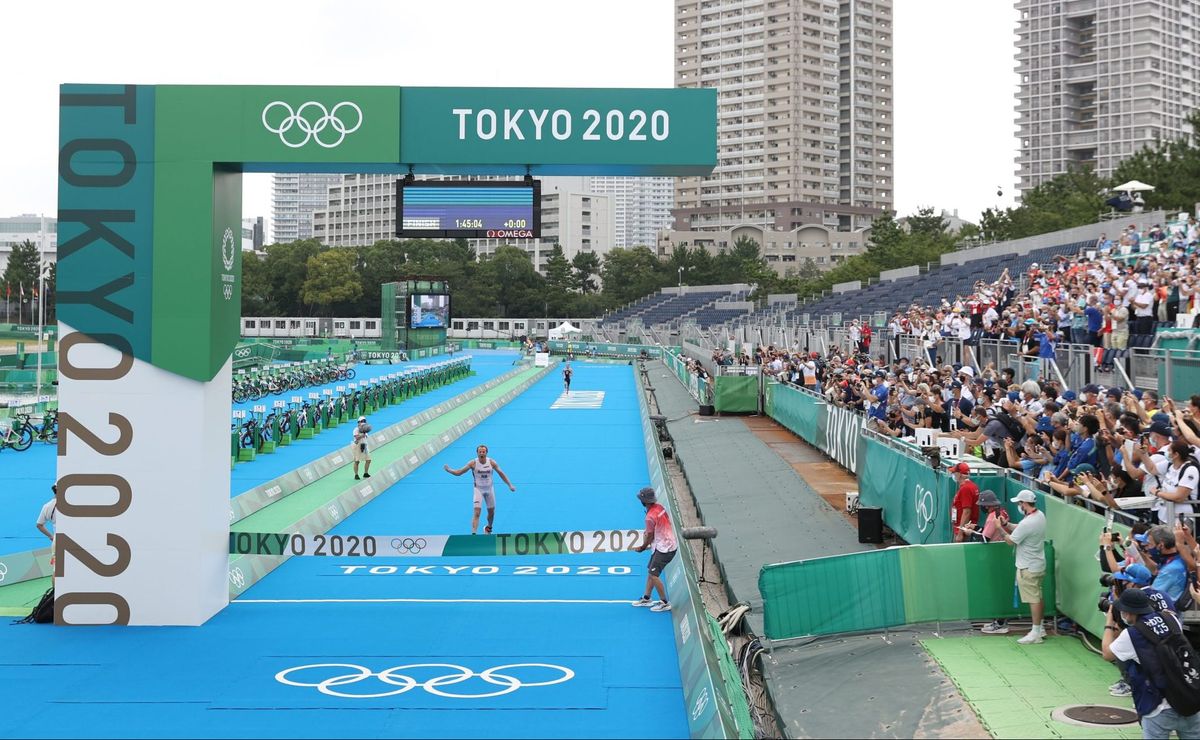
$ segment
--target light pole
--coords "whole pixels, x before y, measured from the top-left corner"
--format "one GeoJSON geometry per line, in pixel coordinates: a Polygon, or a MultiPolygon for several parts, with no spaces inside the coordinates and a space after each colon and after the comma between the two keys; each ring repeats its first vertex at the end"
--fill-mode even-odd
{"type": "Polygon", "coordinates": [[[42,252],[42,265],[37,269],[37,377],[34,404],[41,400],[42,394],[42,351],[46,349],[42,343],[43,339],[46,334],[46,287],[46,279],[49,274],[50,266],[44,258],[44,252],[42,252]]]}
{"type": "Polygon", "coordinates": [[[685,268],[681,265],[678,269],[680,294],[682,294],[682,276],[685,268]]]}

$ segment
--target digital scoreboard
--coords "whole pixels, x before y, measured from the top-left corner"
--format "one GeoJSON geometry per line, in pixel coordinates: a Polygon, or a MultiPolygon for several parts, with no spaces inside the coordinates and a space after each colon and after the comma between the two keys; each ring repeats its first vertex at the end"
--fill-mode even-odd
{"type": "Polygon", "coordinates": [[[540,234],[540,181],[527,178],[521,181],[420,181],[404,179],[397,180],[397,238],[538,238],[540,234]]]}

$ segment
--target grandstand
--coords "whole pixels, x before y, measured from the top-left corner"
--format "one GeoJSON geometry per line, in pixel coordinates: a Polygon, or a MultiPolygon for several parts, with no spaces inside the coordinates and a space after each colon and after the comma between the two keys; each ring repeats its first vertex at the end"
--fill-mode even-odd
{"type": "Polygon", "coordinates": [[[840,314],[847,320],[852,317],[881,312],[889,316],[896,310],[906,309],[912,305],[940,305],[943,299],[952,300],[956,295],[969,296],[977,279],[992,282],[999,278],[1006,268],[1014,278],[1029,269],[1032,264],[1046,265],[1060,255],[1073,255],[1094,245],[1094,241],[1068,243],[1036,250],[1024,255],[1006,255],[994,256],[957,265],[938,266],[923,274],[895,280],[874,283],[860,289],[830,294],[808,303],[796,304],[778,304],[746,316],[748,322],[763,320],[770,322],[789,321],[808,313],[810,320],[840,314]]]}
{"type": "Polygon", "coordinates": [[[657,326],[676,327],[682,322],[691,321],[702,327],[723,323],[748,313],[750,308],[731,304],[745,303],[750,293],[750,286],[742,285],[725,286],[706,286],[677,289],[668,288],[632,303],[603,317],[600,325],[604,328],[611,328],[632,320],[640,321],[644,326],[657,326]]]}

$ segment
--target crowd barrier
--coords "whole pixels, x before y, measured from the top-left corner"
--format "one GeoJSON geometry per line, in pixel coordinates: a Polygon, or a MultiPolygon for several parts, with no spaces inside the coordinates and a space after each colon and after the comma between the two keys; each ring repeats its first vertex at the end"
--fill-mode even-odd
{"type": "Polygon", "coordinates": [[[677,350],[671,349],[663,350],[662,359],[664,363],[676,376],[685,387],[693,398],[701,405],[712,405],[710,388],[706,382],[701,382],[696,374],[689,371],[686,363],[677,350]]]}
{"type": "Polygon", "coordinates": [[[690,546],[682,539],[680,509],[672,484],[666,473],[657,431],[650,419],[642,373],[638,371],[639,401],[644,441],[651,484],[658,493],[659,501],[669,509],[679,548],[678,555],[664,570],[663,576],[672,604],[671,615],[691,738],[754,738],[754,728],[744,690],[732,662],[727,643],[705,608],[699,588],[697,571],[690,546]]]}
{"type": "MultiPolygon", "coordinates": [[[[860,506],[880,506],[885,523],[909,544],[944,544],[952,541],[950,506],[957,488],[954,478],[943,469],[935,470],[913,445],[893,442],[863,429],[865,417],[848,409],[831,406],[809,391],[773,382],[767,385],[767,414],[801,438],[825,452],[858,476],[860,506]],[[858,422],[838,427],[828,421],[846,415],[857,418],[858,422]],[[857,448],[857,458],[845,463],[847,445],[857,448]]],[[[992,490],[1004,502],[1014,522],[1021,518],[1009,500],[1021,490],[1029,487],[1038,497],[1038,505],[1047,517],[1047,541],[1054,541],[1057,609],[1096,636],[1103,632],[1103,615],[1096,609],[1099,569],[1096,558],[1098,537],[1106,524],[1106,517],[1041,490],[1036,484],[1015,471],[992,467],[996,474],[971,475],[981,490],[992,490]]],[[[1110,525],[1117,531],[1128,531],[1119,523],[1110,525]]]]}
{"type": "MultiPolygon", "coordinates": [[[[945,621],[1029,617],[1028,605],[1020,603],[1013,590],[1015,550],[1004,543],[966,543],[937,545],[917,545],[768,565],[760,571],[759,588],[764,600],[764,630],[768,639],[775,640],[884,629],[901,625],[945,621]]],[[[1055,552],[1053,543],[1046,541],[1047,576],[1043,583],[1043,595],[1049,615],[1055,602],[1055,552]]]]}
{"type": "Polygon", "coordinates": [[[865,423],[865,417],[849,409],[829,404],[819,395],[808,390],[775,382],[767,382],[765,397],[765,410],[768,415],[826,454],[852,473],[857,473],[859,450],[858,442],[865,423]]]}

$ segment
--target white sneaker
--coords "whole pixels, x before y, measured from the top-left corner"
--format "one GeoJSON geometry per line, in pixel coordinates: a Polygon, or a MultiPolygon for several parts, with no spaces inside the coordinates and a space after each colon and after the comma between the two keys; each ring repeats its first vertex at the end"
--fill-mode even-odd
{"type": "Polygon", "coordinates": [[[1044,634],[1036,628],[1033,628],[1028,634],[1017,641],[1018,643],[1023,645],[1038,644],[1043,642],[1044,634]]]}
{"type": "Polygon", "coordinates": [[[631,602],[631,605],[635,607],[651,607],[662,602],[655,600],[652,601],[648,598],[641,598],[631,602]]]}
{"type": "Polygon", "coordinates": [[[994,621],[980,628],[981,632],[985,634],[995,634],[997,635],[1008,634],[1009,630],[1007,623],[1002,623],[998,621],[994,621]]]}
{"type": "Polygon", "coordinates": [[[1109,691],[1111,696],[1118,697],[1127,697],[1131,696],[1131,688],[1125,680],[1121,680],[1111,685],[1109,691]]]}
{"type": "Polygon", "coordinates": [[[670,603],[660,601],[656,601],[649,609],[653,612],[667,612],[671,610],[671,606],[670,603]]]}

